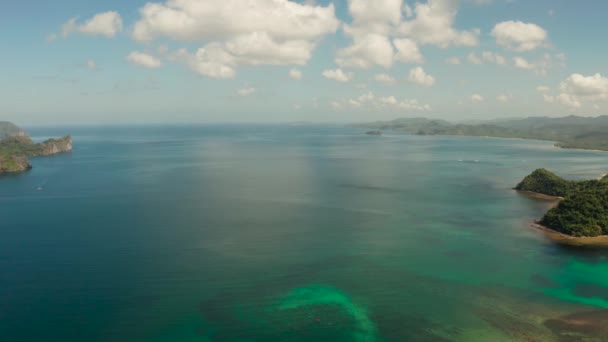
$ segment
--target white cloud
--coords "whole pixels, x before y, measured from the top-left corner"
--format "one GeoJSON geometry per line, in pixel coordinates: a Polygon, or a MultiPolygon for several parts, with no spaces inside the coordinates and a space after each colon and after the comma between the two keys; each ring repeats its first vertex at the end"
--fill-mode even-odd
{"type": "Polygon", "coordinates": [[[133,32],[133,37],[139,41],[149,41],[158,36],[166,36],[175,40],[196,42],[223,38],[232,38],[256,32],[264,32],[275,41],[315,40],[329,33],[335,32],[339,23],[334,13],[334,5],[325,7],[302,4],[286,0],[170,0],[163,4],[150,2],[140,9],[141,18],[136,22],[133,32]]]}
{"type": "Polygon", "coordinates": [[[428,3],[417,3],[414,10],[415,14],[415,19],[403,21],[398,29],[398,35],[411,37],[420,43],[434,45],[444,48],[451,46],[477,46],[480,32],[478,29],[459,31],[453,28],[455,18],[458,12],[458,0],[428,0],[428,3]]]}
{"type": "Polygon", "coordinates": [[[553,96],[545,94],[543,95],[545,102],[550,103],[558,103],[563,105],[574,109],[579,108],[582,106],[581,102],[575,97],[572,96],[568,94],[562,93],[556,96],[553,96]]]}
{"type": "Polygon", "coordinates": [[[479,94],[474,94],[470,97],[470,101],[475,104],[478,103],[480,103],[484,101],[484,97],[479,94]]]}
{"type": "Polygon", "coordinates": [[[498,54],[492,52],[486,51],[482,52],[482,57],[485,61],[497,64],[498,65],[506,65],[506,58],[498,54]]]}
{"type": "Polygon", "coordinates": [[[388,68],[392,66],[393,62],[394,49],[388,37],[384,35],[372,33],[353,36],[353,44],[349,47],[338,50],[335,61],[340,67],[363,68],[368,68],[375,65],[379,65],[388,68]]]}
{"type": "Polygon", "coordinates": [[[518,51],[527,51],[536,49],[547,45],[548,34],[543,28],[535,24],[518,21],[507,21],[496,24],[491,33],[496,39],[497,44],[507,49],[518,51]]]}
{"type": "Polygon", "coordinates": [[[397,51],[395,55],[395,60],[405,63],[423,63],[424,59],[422,55],[416,42],[410,39],[405,38],[401,39],[394,39],[393,43],[397,51]]]}
{"type": "Polygon", "coordinates": [[[121,16],[116,12],[103,12],[96,15],[82,24],[77,23],[78,18],[72,18],[62,26],[62,33],[63,37],[66,37],[73,33],[79,33],[87,35],[99,35],[107,37],[113,37],[122,30],[123,25],[121,16]]]}
{"type": "Polygon", "coordinates": [[[132,63],[143,67],[150,68],[158,68],[162,66],[161,61],[157,58],[149,54],[141,52],[136,51],[129,54],[126,58],[126,60],[132,63]]]}
{"type": "Polygon", "coordinates": [[[514,65],[515,67],[523,69],[534,69],[534,65],[522,57],[517,56],[519,57],[513,57],[514,65]]]}
{"type": "Polygon", "coordinates": [[[240,89],[237,91],[238,95],[242,96],[243,97],[249,96],[255,93],[256,91],[256,89],[251,87],[247,88],[240,89]]]}
{"type": "Polygon", "coordinates": [[[331,70],[327,70],[323,71],[322,75],[327,78],[333,80],[344,83],[352,80],[354,76],[352,72],[345,73],[344,71],[338,68],[339,69],[331,70]]]}
{"type": "Polygon", "coordinates": [[[409,76],[408,80],[413,83],[429,87],[435,84],[435,78],[432,76],[427,74],[422,67],[417,67],[410,70],[409,76]]]}
{"type": "Polygon", "coordinates": [[[538,92],[543,93],[548,93],[550,90],[550,88],[546,86],[537,86],[536,89],[538,92]]]}
{"type": "Polygon", "coordinates": [[[386,85],[392,85],[396,83],[396,79],[393,77],[387,74],[376,74],[374,78],[374,80],[380,83],[382,83],[386,85]]]}
{"type": "Polygon", "coordinates": [[[574,96],[593,99],[608,99],[608,78],[598,73],[591,76],[586,76],[579,74],[573,74],[560,84],[560,90],[563,92],[574,96]]]}
{"type": "Polygon", "coordinates": [[[550,69],[556,67],[565,67],[565,56],[561,53],[554,56],[548,54],[544,54],[541,59],[531,62],[524,58],[519,56],[513,57],[514,67],[534,71],[535,74],[543,76],[547,75],[550,69]]]}
{"type": "Polygon", "coordinates": [[[447,64],[456,65],[460,65],[461,63],[461,62],[460,58],[456,57],[450,57],[445,60],[445,61],[447,64]]]}
{"type": "Polygon", "coordinates": [[[321,38],[337,30],[339,23],[332,4],[325,7],[284,0],[169,0],[165,3],[149,3],[140,9],[141,18],[136,22],[133,31],[133,39],[140,41],[150,41],[160,36],[179,41],[205,43],[194,54],[183,49],[174,54],[173,60],[183,62],[202,75],[217,78],[233,78],[239,66],[250,65],[302,65],[307,63],[321,38]]]}
{"type": "Polygon", "coordinates": [[[497,101],[504,103],[510,102],[512,98],[512,95],[511,95],[502,94],[496,97],[497,101]]]}
{"type": "Polygon", "coordinates": [[[558,103],[571,108],[581,108],[584,103],[591,103],[595,106],[597,106],[597,101],[604,101],[608,100],[608,77],[605,77],[598,73],[590,76],[585,76],[581,74],[572,74],[565,80],[560,83],[559,94],[554,96],[545,93],[543,96],[546,102],[553,103],[558,103]]]}
{"type": "Polygon", "coordinates": [[[471,63],[480,65],[484,63],[483,62],[480,57],[478,57],[475,53],[471,52],[468,56],[467,58],[471,63]]]}
{"type": "Polygon", "coordinates": [[[402,0],[377,0],[373,1],[365,0],[348,0],[348,6],[349,12],[354,21],[356,26],[373,25],[386,23],[393,24],[398,24],[401,19],[402,0]]]}
{"type": "Polygon", "coordinates": [[[97,66],[95,61],[93,60],[87,60],[85,64],[86,68],[90,69],[91,70],[96,70],[97,66]]]}
{"type": "Polygon", "coordinates": [[[289,72],[290,79],[291,78],[295,80],[301,80],[302,76],[302,72],[300,70],[296,69],[291,69],[289,72]]]}
{"type": "Polygon", "coordinates": [[[507,64],[507,60],[504,56],[488,51],[483,51],[480,56],[479,56],[472,52],[469,54],[467,58],[471,63],[479,65],[483,64],[486,62],[495,64],[503,66],[507,64]]]}
{"type": "Polygon", "coordinates": [[[349,108],[354,110],[395,111],[411,111],[422,112],[431,110],[431,106],[427,104],[422,104],[415,100],[408,99],[400,100],[393,96],[379,97],[370,91],[359,96],[359,97],[342,101],[335,100],[330,102],[330,106],[335,110],[339,110],[349,108]]]}

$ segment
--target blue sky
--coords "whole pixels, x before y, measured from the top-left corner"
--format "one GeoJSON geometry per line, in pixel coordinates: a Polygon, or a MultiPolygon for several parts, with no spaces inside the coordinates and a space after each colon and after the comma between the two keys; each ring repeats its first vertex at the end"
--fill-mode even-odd
{"type": "Polygon", "coordinates": [[[451,119],[488,119],[506,117],[606,114],[608,103],[608,47],[606,43],[608,1],[439,0],[406,1],[400,0],[353,0],[327,1],[247,0],[91,1],[61,0],[50,2],[24,0],[7,4],[0,15],[0,37],[4,44],[0,82],[2,118],[24,125],[78,123],[184,122],[212,122],[365,121],[421,116],[451,119]]]}

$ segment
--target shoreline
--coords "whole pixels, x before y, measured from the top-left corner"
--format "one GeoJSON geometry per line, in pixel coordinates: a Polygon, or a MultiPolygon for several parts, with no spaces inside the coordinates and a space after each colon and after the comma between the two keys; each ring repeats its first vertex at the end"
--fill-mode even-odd
{"type": "Polygon", "coordinates": [[[576,237],[561,233],[548,227],[542,225],[537,221],[531,223],[530,227],[537,229],[543,232],[545,236],[554,242],[571,246],[582,247],[608,247],[608,235],[602,235],[594,237],[576,237]]]}
{"type": "Polygon", "coordinates": [[[412,135],[423,136],[433,136],[456,137],[465,137],[482,138],[499,139],[520,140],[524,140],[544,142],[553,143],[553,147],[561,149],[570,150],[590,151],[595,152],[608,152],[608,149],[597,149],[577,147],[564,146],[562,142],[551,140],[536,138],[510,137],[487,136],[475,135],[448,134],[419,134],[407,131],[403,131],[412,135]]]}
{"type": "Polygon", "coordinates": [[[564,197],[548,195],[536,192],[524,190],[512,189],[515,191],[520,194],[524,195],[528,197],[545,200],[550,201],[560,201],[564,199],[564,197]]]}

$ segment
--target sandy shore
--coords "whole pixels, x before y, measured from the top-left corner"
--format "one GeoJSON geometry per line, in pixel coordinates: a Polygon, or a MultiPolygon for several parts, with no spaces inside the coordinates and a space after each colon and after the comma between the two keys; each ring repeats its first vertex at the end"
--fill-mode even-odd
{"type": "Polygon", "coordinates": [[[587,247],[608,247],[608,235],[604,235],[595,237],[575,237],[561,233],[549,228],[542,225],[537,222],[531,223],[531,227],[541,230],[548,238],[555,242],[572,246],[587,247]]]}
{"type": "Polygon", "coordinates": [[[564,199],[563,197],[557,196],[552,196],[539,193],[530,191],[518,190],[516,189],[514,190],[521,194],[526,196],[539,199],[551,201],[559,201],[564,199]]]}

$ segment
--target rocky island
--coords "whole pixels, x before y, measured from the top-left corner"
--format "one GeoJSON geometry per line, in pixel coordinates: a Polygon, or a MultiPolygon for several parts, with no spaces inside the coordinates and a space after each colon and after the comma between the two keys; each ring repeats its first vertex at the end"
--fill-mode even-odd
{"type": "Polygon", "coordinates": [[[72,140],[71,136],[67,136],[55,139],[50,139],[40,143],[36,143],[30,138],[26,132],[10,122],[0,122],[0,174],[22,172],[31,169],[32,165],[27,158],[31,157],[46,156],[64,152],[68,152],[72,150],[72,140]]]}
{"type": "Polygon", "coordinates": [[[538,169],[528,176],[514,188],[517,190],[549,196],[559,199],[559,203],[551,209],[536,223],[536,227],[545,230],[555,240],[575,245],[599,245],[608,246],[608,175],[599,179],[579,181],[571,181],[564,179],[545,169],[538,169]]]}

